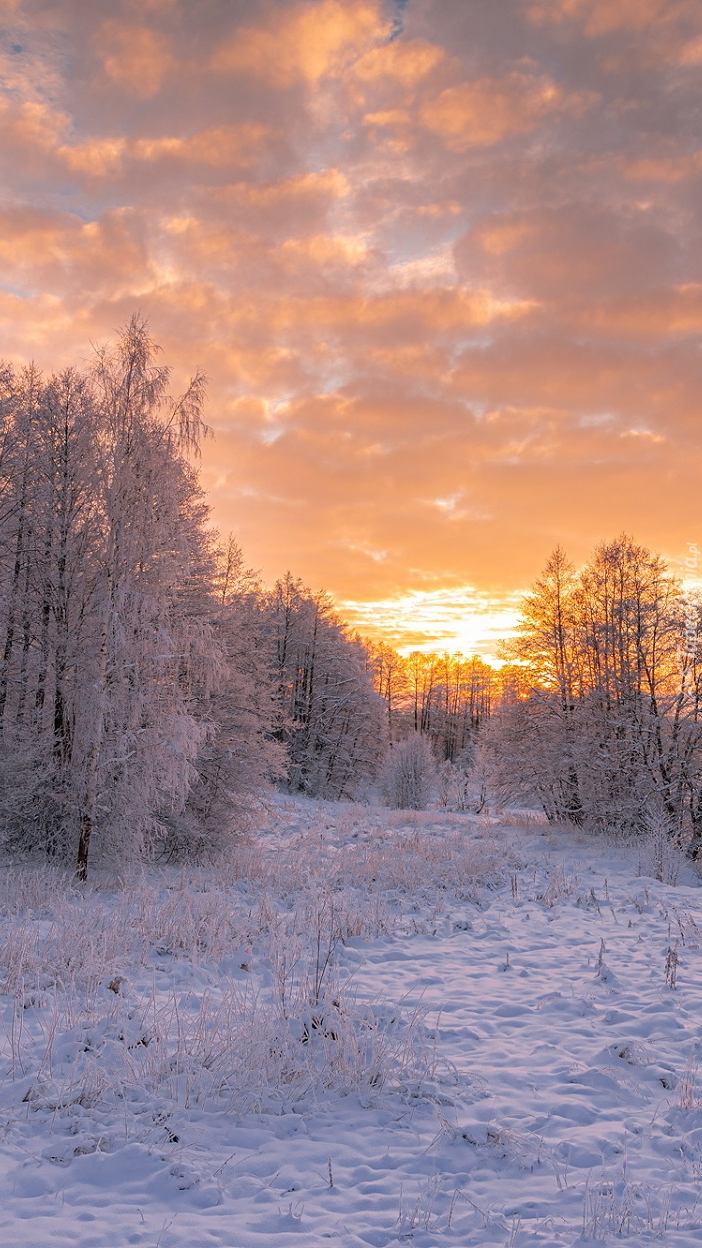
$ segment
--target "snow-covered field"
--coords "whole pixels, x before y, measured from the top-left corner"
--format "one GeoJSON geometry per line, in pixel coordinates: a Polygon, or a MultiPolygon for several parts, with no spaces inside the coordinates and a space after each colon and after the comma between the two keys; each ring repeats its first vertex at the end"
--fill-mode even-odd
{"type": "Polygon", "coordinates": [[[702,892],[692,869],[652,844],[637,850],[594,843],[525,823],[503,824],[447,812],[408,813],[280,799],[272,804],[265,826],[234,856],[230,870],[154,869],[121,885],[97,877],[84,895],[45,872],[0,868],[0,1245],[5,1248],[69,1247],[224,1248],[418,1245],[556,1246],[628,1240],[690,1248],[702,1239],[702,979],[702,892]]]}

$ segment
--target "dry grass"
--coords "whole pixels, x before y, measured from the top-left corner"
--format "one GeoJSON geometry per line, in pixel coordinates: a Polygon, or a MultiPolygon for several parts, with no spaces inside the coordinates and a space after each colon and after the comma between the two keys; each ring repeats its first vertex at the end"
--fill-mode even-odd
{"type": "Polygon", "coordinates": [[[469,839],[451,822],[438,833],[405,816],[383,834],[375,822],[342,811],[339,818],[313,818],[303,831],[237,846],[226,868],[155,868],[111,888],[106,878],[79,892],[65,876],[44,867],[5,868],[0,879],[0,982],[6,997],[4,1041],[0,1041],[0,1071],[11,1099],[13,1083],[32,1110],[61,1115],[77,1105],[125,1106],[147,1091],[168,1106],[215,1105],[238,1112],[282,1112],[353,1092],[373,1097],[392,1087],[417,1086],[432,1078],[434,1058],[420,1011],[386,1011],[356,1002],[351,982],[339,983],[335,955],[342,942],[404,932],[418,896],[480,898],[481,892],[504,879],[508,863],[491,846],[469,839]]]}

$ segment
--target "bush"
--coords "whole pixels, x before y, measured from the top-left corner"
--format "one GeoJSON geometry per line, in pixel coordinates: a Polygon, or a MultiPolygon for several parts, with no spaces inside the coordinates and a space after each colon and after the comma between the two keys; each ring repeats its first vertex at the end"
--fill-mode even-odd
{"type": "Polygon", "coordinates": [[[436,781],[437,769],[429,740],[421,734],[416,733],[406,739],[392,746],[385,758],[381,778],[381,791],[387,805],[398,809],[421,810],[426,809],[436,781]]]}

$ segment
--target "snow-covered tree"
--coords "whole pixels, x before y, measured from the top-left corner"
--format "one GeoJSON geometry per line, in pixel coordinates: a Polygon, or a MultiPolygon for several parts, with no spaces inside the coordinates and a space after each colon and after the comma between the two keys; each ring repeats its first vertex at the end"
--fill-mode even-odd
{"type": "Polygon", "coordinates": [[[625,535],[597,547],[590,562],[577,574],[557,550],[525,603],[520,633],[510,652],[521,665],[521,678],[504,699],[487,739],[492,761],[493,784],[504,793],[537,796],[549,818],[637,832],[646,830],[653,814],[676,837],[688,838],[699,826],[702,738],[698,650],[694,644],[681,653],[685,624],[680,585],[660,558],[625,535]]]}
{"type": "Polygon", "coordinates": [[[437,767],[429,739],[422,734],[413,732],[405,739],[391,746],[385,758],[381,775],[381,790],[388,806],[401,809],[421,810],[426,808],[437,780],[437,767]]]}
{"type": "Polygon", "coordinates": [[[218,552],[212,619],[220,650],[220,676],[208,699],[209,734],[194,763],[195,773],[185,810],[168,818],[170,833],[165,850],[210,853],[221,848],[246,818],[252,793],[286,775],[288,758],[285,746],[275,738],[274,731],[278,719],[274,672],[263,608],[263,592],[255,574],[246,568],[240,547],[231,535],[224,549],[218,552]]]}
{"type": "Polygon", "coordinates": [[[267,597],[264,608],[271,649],[278,711],[277,737],[289,750],[289,783],[292,790],[332,799],[354,796],[375,773],[383,746],[385,732],[382,700],[374,691],[366,650],[360,640],[349,635],[325,594],[313,594],[288,573],[267,597]]]}
{"type": "Polygon", "coordinates": [[[218,695],[227,680],[231,690],[242,683],[243,649],[237,633],[244,628],[230,596],[226,604],[219,599],[216,539],[208,525],[208,512],[190,457],[204,431],[201,414],[204,384],[199,374],[178,400],[168,398],[169,370],[161,366],[144,322],[134,317],[113,346],[100,350],[89,372],[67,371],[46,381],[33,369],[0,372],[0,823],[7,846],[72,858],[82,879],[95,848],[116,858],[129,857],[168,834],[171,819],[184,811],[193,783],[201,778],[194,765],[229,723],[229,751],[263,730],[244,716],[235,724],[218,695]]]}

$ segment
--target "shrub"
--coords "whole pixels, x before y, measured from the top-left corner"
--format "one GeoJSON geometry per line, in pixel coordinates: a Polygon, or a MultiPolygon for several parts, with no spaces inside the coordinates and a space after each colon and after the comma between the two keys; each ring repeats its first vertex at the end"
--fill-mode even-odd
{"type": "Polygon", "coordinates": [[[428,738],[416,732],[407,739],[392,746],[385,759],[381,779],[381,790],[387,805],[398,809],[421,810],[426,809],[436,781],[437,770],[435,761],[428,738]]]}

